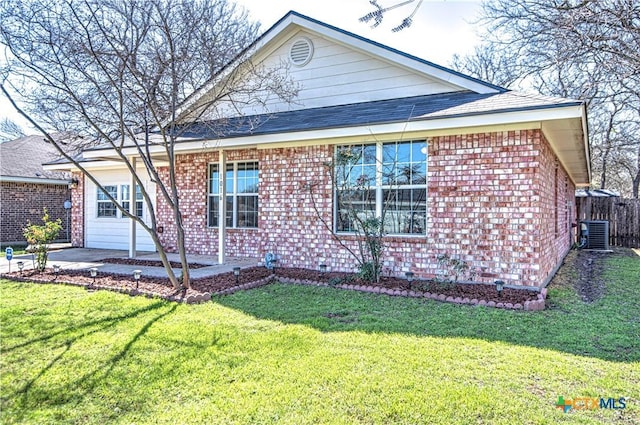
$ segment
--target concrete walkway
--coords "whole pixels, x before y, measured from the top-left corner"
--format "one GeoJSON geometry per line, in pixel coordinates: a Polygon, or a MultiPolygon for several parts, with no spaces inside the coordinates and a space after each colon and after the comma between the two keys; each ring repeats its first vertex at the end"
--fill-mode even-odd
{"type": "MultiPolygon", "coordinates": [[[[167,277],[166,271],[161,267],[151,267],[105,263],[100,260],[108,258],[128,258],[128,251],[120,250],[77,248],[70,248],[66,249],[55,249],[50,251],[47,265],[50,269],[55,263],[63,269],[74,270],[86,270],[96,267],[99,272],[125,274],[132,274],[133,270],[140,269],[143,275],[162,277],[167,277]]],[[[188,254],[187,258],[189,263],[207,264],[207,267],[189,270],[192,278],[201,278],[232,271],[234,267],[248,268],[258,265],[259,259],[236,257],[227,257],[226,264],[218,264],[217,259],[211,256],[195,255],[188,254]]],[[[18,271],[17,261],[23,261],[25,270],[33,269],[32,254],[14,255],[11,264],[11,272],[18,271]]],[[[154,252],[139,252],[136,258],[140,260],[159,260],[159,255],[154,252]]],[[[9,262],[3,256],[0,260],[0,273],[7,273],[9,269],[9,262]]],[[[179,262],[179,254],[167,254],[169,260],[179,262]]],[[[175,274],[180,274],[180,269],[174,269],[175,274]]]]}

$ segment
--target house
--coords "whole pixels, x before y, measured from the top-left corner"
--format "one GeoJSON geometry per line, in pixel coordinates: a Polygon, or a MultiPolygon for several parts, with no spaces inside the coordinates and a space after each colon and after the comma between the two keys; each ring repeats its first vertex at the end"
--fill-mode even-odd
{"type": "MultiPolygon", "coordinates": [[[[181,122],[193,124],[176,147],[179,192],[181,197],[188,252],[223,257],[227,255],[263,258],[267,252],[276,254],[282,266],[317,268],[320,261],[327,263],[331,270],[353,271],[356,263],[332,237],[317,213],[338,232],[350,233],[350,224],[334,200],[336,195],[324,166],[339,149],[349,148],[363,153],[358,169],[376,184],[375,212],[386,208],[389,212],[384,263],[385,272],[400,275],[412,270],[418,278],[438,275],[437,255],[446,254],[465,261],[478,272],[476,280],[487,282],[501,279],[510,284],[536,287],[545,286],[571,247],[571,225],[575,219],[575,188],[589,184],[590,172],[585,102],[514,92],[470,77],[291,11],[253,43],[251,60],[257,64],[290,63],[289,74],[301,87],[293,104],[272,99],[262,106],[249,104],[239,108],[237,122],[226,133],[212,132],[206,115],[195,120],[197,110],[219,83],[219,78],[192,95],[180,109],[181,122]],[[394,161],[413,170],[410,178],[400,179],[397,187],[385,187],[381,169],[391,165],[394,161]],[[226,177],[226,220],[221,220],[220,176],[226,177]],[[383,195],[389,190],[399,191],[391,201],[383,195]],[[311,182],[316,189],[313,200],[307,188],[311,182]]],[[[90,181],[75,173],[80,183],[73,193],[74,223],[72,237],[74,245],[99,248],[154,249],[148,236],[138,231],[132,239],[128,224],[98,193],[90,181]]],[[[111,160],[108,148],[86,151],[87,165],[118,199],[128,199],[130,177],[124,168],[111,160]]],[[[156,196],[164,247],[175,251],[175,231],[169,208],[156,196]]],[[[145,206],[140,204],[140,216],[146,216],[145,206]]]]}
{"type": "Polygon", "coordinates": [[[59,236],[59,240],[67,240],[67,224],[71,209],[65,209],[65,202],[70,201],[70,174],[65,171],[53,171],[45,170],[42,164],[57,159],[59,155],[55,147],[45,141],[42,136],[26,136],[10,141],[0,143],[0,241],[3,245],[12,244],[26,244],[23,234],[23,230],[30,222],[40,224],[45,207],[52,219],[61,219],[63,229],[59,236]]]}

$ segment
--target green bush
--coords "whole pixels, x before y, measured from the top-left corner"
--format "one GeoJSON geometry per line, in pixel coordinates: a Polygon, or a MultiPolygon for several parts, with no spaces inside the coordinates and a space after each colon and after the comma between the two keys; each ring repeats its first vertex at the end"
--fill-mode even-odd
{"type": "Polygon", "coordinates": [[[28,243],[30,244],[32,252],[35,256],[36,268],[39,272],[45,269],[48,257],[49,248],[49,244],[55,240],[62,229],[61,220],[59,219],[52,221],[50,219],[47,211],[45,207],[43,218],[42,216],[43,225],[37,225],[29,223],[29,225],[23,229],[23,234],[28,243]]]}

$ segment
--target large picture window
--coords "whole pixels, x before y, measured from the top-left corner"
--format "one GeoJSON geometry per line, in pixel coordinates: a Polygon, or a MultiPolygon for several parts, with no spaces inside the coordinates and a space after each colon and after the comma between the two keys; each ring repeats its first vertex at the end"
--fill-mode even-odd
{"type": "MultiPolygon", "coordinates": [[[[258,162],[243,162],[241,163],[230,163],[226,165],[225,175],[226,187],[226,226],[241,228],[258,228],[258,162]]],[[[209,169],[209,189],[208,224],[212,227],[219,227],[220,195],[220,172],[218,164],[210,164],[209,169]]]]}
{"type": "Polygon", "coordinates": [[[336,231],[341,232],[352,232],[357,230],[358,220],[354,220],[354,213],[359,218],[383,217],[384,232],[390,234],[426,234],[427,148],[426,141],[406,141],[356,145],[338,146],[336,152],[336,231]]]}

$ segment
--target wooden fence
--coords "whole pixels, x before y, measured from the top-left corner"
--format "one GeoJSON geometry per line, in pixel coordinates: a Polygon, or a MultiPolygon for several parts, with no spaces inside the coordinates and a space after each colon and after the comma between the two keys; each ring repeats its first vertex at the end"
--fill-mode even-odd
{"type": "Polygon", "coordinates": [[[589,220],[605,220],[609,221],[609,244],[615,246],[620,246],[634,248],[640,248],[640,199],[627,199],[615,197],[608,197],[604,198],[594,197],[582,197],[576,199],[578,221],[589,220]]]}

